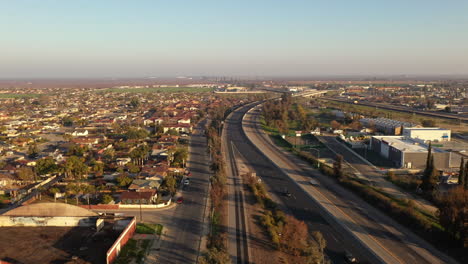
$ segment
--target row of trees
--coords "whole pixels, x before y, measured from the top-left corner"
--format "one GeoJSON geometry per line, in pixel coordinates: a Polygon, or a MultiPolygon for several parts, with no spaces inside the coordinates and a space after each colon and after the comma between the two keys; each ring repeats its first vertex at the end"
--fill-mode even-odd
{"type": "Polygon", "coordinates": [[[142,144],[134,149],[130,152],[130,157],[132,161],[132,163],[138,166],[143,166],[145,160],[148,158],[149,154],[149,148],[146,144],[142,144]]]}
{"type": "MultiPolygon", "coordinates": [[[[87,199],[88,205],[90,202],[90,196],[94,194],[94,198],[100,197],[100,202],[106,204],[110,203],[113,199],[111,195],[105,194],[99,194],[101,190],[105,188],[104,186],[100,186],[96,187],[92,185],[84,184],[72,183],[68,183],[65,187],[65,199],[70,196],[74,195],[76,200],[77,206],[79,202],[78,199],[79,195],[83,194],[87,194],[87,199]]],[[[56,200],[56,195],[62,191],[57,187],[51,187],[48,191],[56,200]]]]}
{"type": "Polygon", "coordinates": [[[281,98],[281,100],[269,100],[263,104],[263,116],[267,125],[271,127],[277,128],[281,134],[287,134],[289,131],[289,127],[288,123],[289,117],[289,110],[292,103],[292,99],[290,94],[284,93],[281,98]]]}
{"type": "Polygon", "coordinates": [[[459,173],[458,186],[449,190],[447,193],[439,196],[437,202],[439,210],[439,222],[458,244],[461,248],[466,250],[468,246],[468,162],[465,163],[464,159],[462,157],[460,164],[460,169],[459,173]]]}
{"type": "Polygon", "coordinates": [[[465,187],[460,185],[450,190],[445,194],[440,196],[437,202],[439,209],[439,221],[446,231],[451,235],[454,240],[458,242],[458,247],[465,251],[466,255],[466,249],[468,246],[468,191],[465,187]]]}
{"type": "Polygon", "coordinates": [[[84,163],[84,159],[76,156],[72,156],[67,158],[66,162],[60,165],[57,165],[54,159],[50,157],[45,158],[37,161],[35,167],[23,167],[17,170],[17,174],[20,179],[26,181],[32,181],[37,179],[37,175],[47,175],[57,173],[66,173],[67,177],[74,179],[78,179],[87,174],[90,168],[84,163]]]}
{"type": "Polygon", "coordinates": [[[263,208],[263,214],[261,217],[260,223],[265,229],[275,247],[279,250],[293,256],[302,256],[301,263],[324,263],[324,250],[326,246],[326,241],[320,232],[313,232],[311,237],[306,223],[298,220],[294,217],[290,215],[286,215],[280,210],[275,202],[270,199],[263,184],[257,181],[255,177],[245,177],[248,184],[258,203],[263,208]]]}
{"type": "Polygon", "coordinates": [[[296,128],[299,130],[309,131],[318,126],[319,122],[314,118],[308,115],[306,110],[302,104],[298,102],[294,103],[290,94],[286,93],[282,95],[281,100],[269,100],[263,104],[263,115],[265,122],[267,126],[272,127],[278,129],[279,133],[284,134],[288,134],[290,122],[293,121],[297,124],[296,128]]]}
{"type": "Polygon", "coordinates": [[[201,259],[200,263],[205,264],[221,264],[230,263],[230,258],[226,246],[226,235],[223,226],[224,221],[222,212],[223,210],[226,191],[225,186],[226,181],[225,164],[221,149],[221,133],[227,109],[227,107],[218,107],[210,112],[211,121],[205,130],[208,141],[208,150],[212,161],[211,168],[214,174],[210,179],[211,183],[210,197],[211,199],[211,215],[210,232],[207,245],[207,253],[201,259]]]}
{"type": "Polygon", "coordinates": [[[464,189],[468,189],[468,160],[465,164],[464,158],[461,159],[459,174],[458,183],[458,185],[463,187],[464,189]]]}

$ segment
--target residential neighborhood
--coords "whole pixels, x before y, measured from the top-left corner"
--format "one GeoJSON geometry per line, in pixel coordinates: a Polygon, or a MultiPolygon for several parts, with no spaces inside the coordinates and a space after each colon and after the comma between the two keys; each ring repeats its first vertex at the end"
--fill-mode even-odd
{"type": "Polygon", "coordinates": [[[0,192],[3,207],[20,202],[32,192],[36,193],[29,201],[49,201],[71,203],[76,205],[123,204],[169,204],[181,182],[190,173],[186,168],[190,135],[198,122],[206,117],[209,112],[219,107],[242,103],[242,99],[220,97],[212,93],[172,93],[142,94],[131,92],[105,92],[88,89],[57,90],[53,89],[31,89],[30,93],[39,94],[34,97],[22,97],[2,99],[1,113],[0,192]],[[52,178],[57,179],[51,187],[45,190],[40,184],[52,178]],[[43,190],[40,196],[38,190],[43,190]]]}

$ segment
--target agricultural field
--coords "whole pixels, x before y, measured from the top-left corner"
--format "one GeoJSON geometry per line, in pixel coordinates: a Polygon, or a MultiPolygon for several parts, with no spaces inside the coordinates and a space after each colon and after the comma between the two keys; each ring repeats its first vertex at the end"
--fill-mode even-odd
{"type": "Polygon", "coordinates": [[[212,92],[213,88],[188,87],[155,87],[153,88],[113,88],[103,89],[97,90],[97,92],[102,93],[108,92],[121,93],[175,93],[179,92],[190,93],[195,93],[212,92]]]}
{"type": "Polygon", "coordinates": [[[16,98],[14,99],[21,98],[35,98],[40,96],[42,94],[37,94],[27,93],[23,94],[11,93],[0,93],[0,99],[5,99],[16,98]]]}

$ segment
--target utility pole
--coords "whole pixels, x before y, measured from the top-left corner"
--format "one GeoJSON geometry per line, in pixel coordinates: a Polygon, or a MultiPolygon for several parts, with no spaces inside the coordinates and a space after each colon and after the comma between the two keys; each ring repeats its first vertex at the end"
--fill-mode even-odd
{"type": "Polygon", "coordinates": [[[137,192],[139,193],[139,201],[140,209],[139,207],[140,218],[140,222],[143,222],[142,215],[142,207],[141,196],[141,192],[137,192]]]}

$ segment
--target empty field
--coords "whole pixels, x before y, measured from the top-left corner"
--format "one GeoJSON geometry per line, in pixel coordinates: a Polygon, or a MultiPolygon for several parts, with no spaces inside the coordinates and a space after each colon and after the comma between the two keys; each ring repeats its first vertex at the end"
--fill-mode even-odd
{"type": "Polygon", "coordinates": [[[152,88],[113,88],[103,89],[97,90],[97,92],[102,93],[106,92],[123,93],[175,93],[180,92],[189,93],[193,93],[212,92],[214,88],[209,88],[189,87],[156,87],[152,88]]]}
{"type": "Polygon", "coordinates": [[[34,98],[39,96],[42,94],[33,94],[27,93],[23,94],[11,93],[0,93],[0,99],[3,98],[7,99],[12,98],[34,98]]]}

